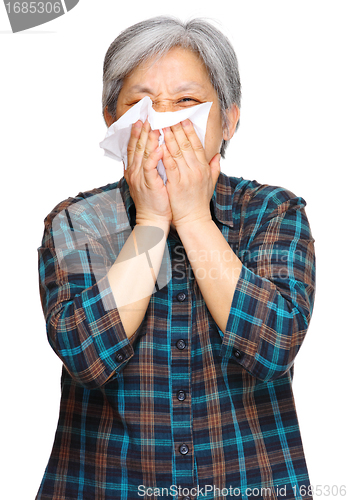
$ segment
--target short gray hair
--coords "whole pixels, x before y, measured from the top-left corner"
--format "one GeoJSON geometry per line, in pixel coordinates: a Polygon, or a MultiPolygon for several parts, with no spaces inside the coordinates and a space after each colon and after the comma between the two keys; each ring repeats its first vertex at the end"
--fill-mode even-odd
{"type": "MultiPolygon", "coordinates": [[[[110,46],[105,56],[103,70],[103,92],[102,97],[103,115],[106,106],[109,113],[115,120],[118,96],[123,84],[123,79],[128,75],[141,63],[153,57],[160,58],[173,48],[178,46],[192,51],[200,56],[207,70],[212,84],[218,95],[224,128],[228,124],[226,110],[235,104],[240,108],[241,104],[241,86],[237,59],[233,48],[227,37],[211,24],[202,19],[194,19],[185,23],[173,17],[159,16],[138,23],[124,30],[114,41],[110,46]]],[[[223,158],[228,144],[224,139],[220,151],[223,158]]],[[[238,121],[236,130],[240,127],[238,121]]]]}

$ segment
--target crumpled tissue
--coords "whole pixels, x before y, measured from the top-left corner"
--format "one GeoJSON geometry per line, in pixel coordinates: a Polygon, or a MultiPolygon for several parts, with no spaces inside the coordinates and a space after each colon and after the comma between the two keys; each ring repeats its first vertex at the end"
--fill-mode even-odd
{"type": "MultiPolygon", "coordinates": [[[[208,116],[213,102],[208,102],[190,107],[174,112],[157,112],[153,109],[151,98],[147,96],[142,99],[108,128],[105,138],[99,145],[104,149],[104,155],[109,157],[118,161],[123,161],[126,169],[127,167],[127,148],[131,133],[132,124],[140,120],[144,123],[147,117],[152,130],[160,130],[159,145],[164,142],[164,135],[162,129],[176,124],[188,118],[191,120],[198,137],[204,147],[205,138],[208,116]]],[[[165,168],[161,160],[156,167],[165,185],[167,178],[165,168]]]]}

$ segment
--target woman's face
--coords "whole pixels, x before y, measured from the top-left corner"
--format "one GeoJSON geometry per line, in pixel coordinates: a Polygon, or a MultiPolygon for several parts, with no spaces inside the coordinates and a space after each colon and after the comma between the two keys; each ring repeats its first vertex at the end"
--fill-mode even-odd
{"type": "Polygon", "coordinates": [[[123,86],[119,94],[116,111],[116,119],[118,119],[140,100],[147,95],[152,99],[154,110],[159,112],[176,111],[206,102],[213,102],[209,115],[205,139],[205,150],[208,163],[220,150],[222,139],[228,140],[233,135],[239,116],[239,109],[235,105],[228,115],[231,125],[228,130],[223,131],[218,96],[210,81],[206,68],[198,56],[189,50],[179,47],[172,49],[164,56],[156,62],[148,60],[136,67],[124,80],[123,86]]]}

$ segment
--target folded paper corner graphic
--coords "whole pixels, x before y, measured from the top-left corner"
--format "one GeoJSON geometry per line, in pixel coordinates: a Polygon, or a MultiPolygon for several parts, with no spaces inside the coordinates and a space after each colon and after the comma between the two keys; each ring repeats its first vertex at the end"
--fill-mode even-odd
{"type": "Polygon", "coordinates": [[[26,1],[12,0],[4,0],[5,7],[7,12],[13,34],[15,33],[29,29],[46,23],[63,15],[75,7],[79,2],[79,0],[43,0],[30,2],[26,1]]]}
{"type": "Polygon", "coordinates": [[[78,4],[79,0],[65,0],[65,3],[67,11],[70,11],[72,9],[78,4]]]}

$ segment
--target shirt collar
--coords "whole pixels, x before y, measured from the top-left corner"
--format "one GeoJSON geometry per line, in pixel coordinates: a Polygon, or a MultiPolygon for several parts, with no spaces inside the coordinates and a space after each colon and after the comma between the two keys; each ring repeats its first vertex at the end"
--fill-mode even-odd
{"type": "MultiPolygon", "coordinates": [[[[227,176],[221,172],[215,187],[211,202],[211,208],[213,211],[216,219],[221,223],[228,226],[233,227],[232,201],[233,195],[232,187],[228,176],[227,176]]],[[[132,227],[135,225],[135,206],[130,194],[128,184],[123,176],[120,181],[119,186],[128,218],[132,227]]]]}

